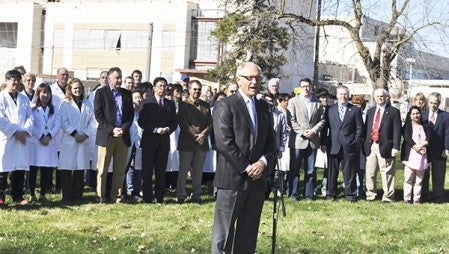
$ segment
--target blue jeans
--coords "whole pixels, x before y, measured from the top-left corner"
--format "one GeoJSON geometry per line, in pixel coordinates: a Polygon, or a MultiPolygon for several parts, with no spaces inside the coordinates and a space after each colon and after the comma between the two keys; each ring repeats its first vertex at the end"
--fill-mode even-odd
{"type": "Polygon", "coordinates": [[[130,166],[127,173],[126,178],[127,188],[128,192],[130,192],[132,196],[138,196],[142,189],[142,181],[143,181],[141,172],[143,172],[141,170],[137,170],[132,166],[130,166]]]}
{"type": "Polygon", "coordinates": [[[314,199],[314,191],[316,183],[316,171],[315,167],[316,149],[312,149],[310,145],[305,149],[298,149],[290,148],[290,154],[291,162],[290,160],[289,183],[290,197],[294,199],[298,199],[299,179],[299,175],[300,167],[303,160],[304,162],[304,197],[308,199],[314,199]]]}

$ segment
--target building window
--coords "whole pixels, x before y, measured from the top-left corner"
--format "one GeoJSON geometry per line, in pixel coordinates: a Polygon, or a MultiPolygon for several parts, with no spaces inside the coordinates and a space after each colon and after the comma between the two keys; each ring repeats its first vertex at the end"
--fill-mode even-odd
{"type": "Polygon", "coordinates": [[[176,44],[175,43],[175,35],[176,35],[175,31],[163,31],[162,34],[162,52],[165,53],[174,53],[176,44]]]}
{"type": "Polygon", "coordinates": [[[74,48],[81,49],[104,49],[103,36],[104,38],[104,30],[75,30],[74,37],[74,48]]]}
{"type": "Polygon", "coordinates": [[[64,30],[60,29],[56,29],[54,30],[53,39],[53,44],[54,48],[63,48],[64,46],[64,30]]]}
{"type": "Polygon", "coordinates": [[[4,22],[0,22],[0,47],[13,48],[17,48],[17,37],[18,23],[8,22],[9,23],[4,22]]]}
{"type": "Polygon", "coordinates": [[[144,50],[148,49],[149,45],[150,38],[149,31],[147,30],[123,30],[121,33],[121,48],[124,50],[144,50]]]}
{"type": "Polygon", "coordinates": [[[218,44],[217,39],[211,36],[211,32],[216,26],[218,20],[198,19],[192,21],[192,26],[191,49],[191,60],[196,61],[209,61],[216,62],[218,59],[218,44]]]}
{"type": "Polygon", "coordinates": [[[149,30],[96,30],[75,30],[74,35],[74,48],[79,49],[96,49],[119,50],[144,50],[148,48],[149,42],[149,30]]]}

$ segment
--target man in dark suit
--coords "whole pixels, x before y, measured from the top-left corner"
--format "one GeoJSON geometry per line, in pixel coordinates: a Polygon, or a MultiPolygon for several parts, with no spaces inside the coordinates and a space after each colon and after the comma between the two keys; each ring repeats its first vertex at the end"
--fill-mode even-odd
{"type": "Polygon", "coordinates": [[[111,201],[119,202],[123,202],[122,191],[122,186],[125,175],[125,169],[127,161],[127,154],[128,148],[131,144],[129,130],[133,120],[134,113],[131,92],[120,87],[122,82],[122,73],[119,67],[113,67],[108,72],[108,85],[98,89],[95,95],[94,103],[95,117],[98,123],[96,142],[98,149],[98,160],[97,167],[98,171],[97,180],[97,197],[102,204],[108,197],[111,201]],[[110,197],[106,196],[106,184],[109,165],[112,157],[113,159],[113,173],[110,197]]]}
{"type": "Polygon", "coordinates": [[[330,148],[328,182],[327,195],[326,199],[332,200],[336,198],[337,184],[340,162],[341,164],[343,173],[345,188],[345,198],[349,201],[353,202],[357,201],[356,182],[355,174],[359,165],[358,156],[363,139],[363,122],[360,108],[353,105],[348,102],[349,96],[349,89],[345,86],[339,86],[337,89],[337,95],[338,103],[331,106],[326,117],[326,122],[330,129],[329,134],[330,148]]]}
{"type": "Polygon", "coordinates": [[[143,196],[143,201],[150,204],[153,200],[153,188],[152,184],[153,168],[155,172],[155,195],[157,203],[163,203],[165,187],[165,174],[168,158],[168,154],[170,150],[170,134],[177,128],[176,111],[176,107],[173,102],[165,98],[165,94],[167,83],[166,79],[162,77],[156,77],[153,83],[154,95],[150,96],[147,100],[139,114],[138,124],[143,130],[141,141],[142,155],[143,196]]]}
{"type": "Polygon", "coordinates": [[[367,112],[365,128],[365,140],[363,148],[363,152],[366,157],[366,200],[371,201],[375,199],[377,194],[376,184],[377,172],[378,168],[381,175],[383,190],[382,203],[389,203],[394,201],[395,185],[395,158],[400,148],[401,132],[401,118],[399,110],[391,106],[387,101],[389,97],[389,92],[382,88],[379,88],[374,91],[374,99],[376,103],[376,107],[371,107],[367,112]]]}
{"type": "MultiPolygon", "coordinates": [[[[422,115],[423,124],[430,124],[432,131],[431,141],[428,146],[429,150],[431,166],[430,169],[432,177],[432,184],[433,190],[431,198],[431,201],[438,203],[445,201],[443,196],[444,194],[444,188],[446,169],[446,162],[449,151],[449,113],[438,108],[441,102],[441,94],[433,91],[428,98],[428,110],[423,110],[422,115]]],[[[423,201],[430,201],[429,190],[429,183],[430,173],[428,169],[423,177],[422,192],[422,197],[423,201]]]]}
{"type": "Polygon", "coordinates": [[[254,63],[248,62],[239,66],[236,73],[236,80],[240,87],[237,93],[222,100],[214,106],[213,123],[216,146],[219,153],[217,167],[213,184],[218,188],[213,229],[212,253],[254,253],[257,240],[257,235],[267,182],[266,178],[267,174],[266,169],[267,161],[274,159],[275,152],[272,119],[268,103],[261,100],[255,100],[255,96],[258,92],[260,87],[261,75],[260,67],[254,63]]]}

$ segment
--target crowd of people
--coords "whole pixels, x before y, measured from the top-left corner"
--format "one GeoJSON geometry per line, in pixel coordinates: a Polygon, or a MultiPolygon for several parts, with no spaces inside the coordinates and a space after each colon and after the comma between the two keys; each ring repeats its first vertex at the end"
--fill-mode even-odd
{"type": "MultiPolygon", "coordinates": [[[[142,81],[142,73],[138,70],[123,78],[121,68],[115,67],[100,73],[98,85],[88,94],[82,80],[76,78],[70,79],[68,70],[62,67],[57,70],[56,82],[36,85],[36,77],[22,68],[16,68],[5,73],[5,83],[0,96],[0,204],[5,204],[5,190],[9,188],[14,203],[25,205],[31,202],[47,201],[46,194],[53,189],[60,190],[64,202],[81,202],[85,183],[95,188],[98,203],[133,201],[163,203],[168,188],[175,191],[177,202],[181,204],[187,201],[201,203],[204,183],[215,197],[222,185],[214,176],[219,163],[216,141],[217,131],[223,136],[221,125],[230,123],[212,122],[216,106],[224,107],[219,101],[243,91],[239,82],[229,83],[223,91],[218,91],[184,74],[179,83],[169,84],[164,77],[156,77],[152,83],[142,81]],[[185,189],[189,174],[192,183],[191,194],[185,189]],[[39,198],[36,189],[37,173],[40,173],[39,198]],[[25,190],[29,190],[30,198],[25,198],[25,190]]],[[[388,90],[375,89],[373,106],[368,108],[364,96],[352,95],[347,87],[338,85],[335,96],[322,88],[314,91],[311,80],[306,77],[299,82],[300,94],[279,93],[279,79],[273,78],[268,82],[266,91],[255,99],[268,102],[272,117],[257,124],[272,126],[276,160],[263,160],[269,174],[279,169],[279,194],[285,193],[292,201],[316,199],[320,192],[325,199],[335,200],[341,191],[338,181],[340,168],[343,174],[343,197],[352,203],[360,199],[371,201],[379,199],[384,203],[395,202],[395,185],[396,159],[399,155],[404,169],[403,200],[406,204],[418,204],[422,202],[443,202],[447,155],[449,154],[449,114],[439,109],[441,95],[435,91],[426,99],[422,92],[416,95],[403,124],[398,110],[391,105],[388,90]],[[377,172],[380,172],[383,195],[378,199],[377,172]],[[323,179],[317,180],[317,168],[324,168],[323,179]],[[432,193],[428,190],[432,178],[432,193]]],[[[251,76],[238,75],[237,79],[257,80],[251,76]]],[[[271,188],[267,188],[265,199],[270,195],[271,188]]],[[[253,119],[252,112],[244,117],[253,119]]]]}

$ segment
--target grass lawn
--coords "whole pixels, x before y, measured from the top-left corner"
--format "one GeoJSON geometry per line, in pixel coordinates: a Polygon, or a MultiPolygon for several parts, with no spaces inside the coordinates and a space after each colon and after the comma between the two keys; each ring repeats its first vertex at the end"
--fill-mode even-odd
{"type": "MultiPolygon", "coordinates": [[[[47,203],[22,207],[13,205],[8,198],[9,206],[0,210],[1,229],[0,234],[0,253],[196,253],[210,253],[214,205],[212,197],[206,196],[203,205],[188,203],[181,205],[176,204],[174,196],[170,195],[166,204],[95,204],[93,192],[86,192],[85,202],[80,205],[64,205],[58,202],[60,195],[54,195],[49,198],[56,201],[47,203]]],[[[303,200],[296,202],[285,199],[287,214],[286,218],[279,215],[277,235],[277,253],[445,253],[449,251],[449,203],[439,204],[404,205],[401,201],[403,175],[399,168],[396,179],[397,203],[383,205],[379,201],[350,203],[341,198],[334,202],[321,199],[312,202],[303,200]]],[[[272,216],[273,201],[265,201],[258,240],[257,253],[271,253],[272,216]]]]}

